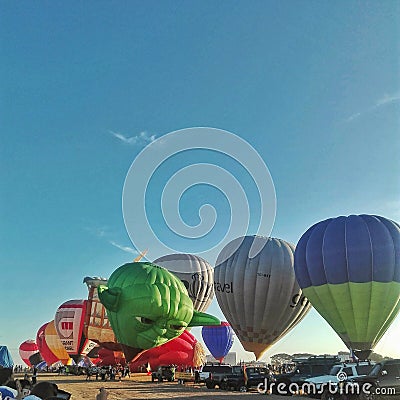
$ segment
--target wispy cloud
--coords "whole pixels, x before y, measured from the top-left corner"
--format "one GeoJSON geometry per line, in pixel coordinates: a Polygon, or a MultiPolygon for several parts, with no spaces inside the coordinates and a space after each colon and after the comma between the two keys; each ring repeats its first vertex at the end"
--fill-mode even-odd
{"type": "Polygon", "coordinates": [[[87,231],[92,235],[102,240],[106,241],[113,246],[123,251],[132,254],[137,255],[140,253],[134,249],[128,246],[124,246],[119,244],[113,240],[110,240],[110,236],[115,236],[110,232],[110,228],[106,226],[101,226],[103,227],[85,227],[84,229],[87,231]]]}
{"type": "Polygon", "coordinates": [[[101,227],[85,227],[84,229],[94,236],[101,238],[105,237],[108,233],[109,229],[107,226],[103,226],[101,227]]]}
{"type": "Polygon", "coordinates": [[[140,145],[147,144],[152,142],[156,140],[156,135],[150,135],[146,132],[144,131],[139,134],[135,136],[128,137],[121,133],[110,130],[109,129],[109,133],[119,140],[126,144],[131,145],[140,145]]]}
{"type": "Polygon", "coordinates": [[[138,252],[134,249],[128,246],[124,246],[119,244],[114,241],[109,241],[110,244],[119,249],[125,252],[132,254],[138,255],[138,252]]]}
{"type": "Polygon", "coordinates": [[[379,108],[395,102],[400,101],[400,92],[396,92],[398,93],[390,94],[386,94],[379,99],[375,101],[375,104],[362,111],[355,113],[351,115],[345,119],[345,122],[350,122],[358,118],[367,113],[368,113],[372,112],[379,108]]]}
{"type": "Polygon", "coordinates": [[[382,98],[377,101],[375,105],[375,108],[389,104],[400,100],[400,91],[396,93],[389,95],[390,94],[385,94],[382,98]]]}
{"type": "Polygon", "coordinates": [[[348,122],[350,122],[360,117],[363,114],[360,112],[356,112],[358,113],[353,114],[347,118],[346,119],[345,121],[348,122]]]}

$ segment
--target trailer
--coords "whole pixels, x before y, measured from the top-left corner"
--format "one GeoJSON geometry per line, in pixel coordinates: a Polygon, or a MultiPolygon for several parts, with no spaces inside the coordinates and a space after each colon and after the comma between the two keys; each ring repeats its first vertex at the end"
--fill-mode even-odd
{"type": "Polygon", "coordinates": [[[186,382],[194,382],[195,380],[195,374],[190,372],[181,372],[177,371],[176,373],[175,371],[175,378],[178,382],[179,384],[183,384],[186,382]]]}

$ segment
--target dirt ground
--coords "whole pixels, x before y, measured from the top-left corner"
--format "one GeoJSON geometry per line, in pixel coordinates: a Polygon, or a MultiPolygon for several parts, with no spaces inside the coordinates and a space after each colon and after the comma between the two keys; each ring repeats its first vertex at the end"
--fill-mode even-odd
{"type": "MultiPolygon", "coordinates": [[[[171,399],[210,400],[227,400],[236,399],[240,396],[249,396],[255,399],[268,397],[272,400],[287,400],[287,397],[275,395],[268,396],[262,395],[255,391],[244,393],[207,389],[204,384],[196,385],[192,383],[188,383],[181,385],[176,382],[151,383],[151,378],[145,374],[131,374],[131,378],[124,378],[121,382],[115,381],[97,381],[92,376],[91,381],[86,381],[86,376],[62,376],[55,374],[43,373],[38,375],[38,381],[50,381],[56,383],[60,389],[66,390],[72,394],[71,400],[95,400],[96,395],[101,387],[105,387],[109,393],[108,400],[154,399],[163,400],[171,399]]],[[[292,396],[290,400],[309,400],[304,396],[292,396]]]]}

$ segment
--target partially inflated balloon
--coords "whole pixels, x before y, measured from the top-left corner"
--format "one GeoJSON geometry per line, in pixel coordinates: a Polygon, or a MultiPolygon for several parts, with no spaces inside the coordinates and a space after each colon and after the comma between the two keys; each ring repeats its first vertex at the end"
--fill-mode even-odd
{"type": "Polygon", "coordinates": [[[314,225],[303,234],[297,246],[295,256],[295,269],[297,280],[312,304],[338,334],[346,345],[356,351],[361,358],[366,358],[386,331],[400,310],[400,227],[397,223],[382,217],[369,215],[352,215],[348,217],[343,216],[322,221],[314,225]]]}
{"type": "Polygon", "coordinates": [[[37,345],[35,341],[36,340],[25,340],[19,347],[19,353],[21,358],[29,367],[36,364],[35,363],[35,362],[32,363],[32,357],[36,357],[34,361],[40,362],[42,360],[37,357],[40,353],[37,345]]]}
{"type": "Polygon", "coordinates": [[[216,359],[222,362],[225,356],[227,355],[233,344],[233,331],[231,326],[227,322],[223,322],[218,326],[204,326],[202,329],[202,335],[204,342],[212,355],[216,359]]]}
{"type": "Polygon", "coordinates": [[[171,254],[159,258],[154,261],[154,264],[161,266],[169,270],[183,282],[194,305],[194,309],[198,311],[205,311],[209,306],[214,296],[213,280],[214,276],[213,267],[205,260],[198,256],[190,254],[171,254]]]}
{"type": "Polygon", "coordinates": [[[121,351],[114,351],[104,348],[100,348],[98,351],[98,361],[94,363],[96,363],[96,365],[102,365],[106,366],[113,365],[125,365],[126,361],[124,355],[121,351]]]}
{"type": "Polygon", "coordinates": [[[46,341],[45,332],[48,322],[40,327],[37,333],[36,339],[36,343],[38,347],[40,353],[43,358],[48,366],[50,366],[60,360],[58,358],[48,346],[46,341]]]}
{"type": "Polygon", "coordinates": [[[206,362],[206,360],[204,348],[191,333],[185,330],[180,336],[160,346],[148,350],[142,353],[138,359],[132,365],[132,370],[145,364],[149,363],[152,370],[156,369],[158,366],[175,364],[174,365],[189,367],[198,367],[206,362]]]}
{"type": "Polygon", "coordinates": [[[87,307],[87,300],[69,300],[61,305],[57,310],[54,321],[57,332],[64,347],[70,356],[75,359],[76,362],[81,355],[87,355],[96,345],[96,343],[87,339],[84,334],[84,329],[83,331],[87,307]]]}
{"type": "Polygon", "coordinates": [[[8,346],[0,346],[0,370],[1,368],[1,367],[6,368],[8,369],[13,368],[14,364],[12,357],[7,347],[8,346]]]}
{"type": "Polygon", "coordinates": [[[253,352],[258,360],[268,348],[282,337],[304,318],[310,307],[309,302],[304,297],[300,288],[296,281],[293,267],[294,259],[294,246],[283,240],[272,238],[256,236],[247,236],[238,238],[230,242],[219,254],[214,272],[215,278],[215,291],[219,306],[237,335],[245,350],[253,352]]]}
{"type": "Polygon", "coordinates": [[[115,335],[109,322],[105,307],[99,300],[97,288],[101,285],[107,285],[107,280],[103,278],[89,277],[85,277],[83,282],[87,284],[89,291],[87,303],[87,308],[84,327],[84,334],[88,339],[97,343],[102,347],[111,350],[110,354],[115,351],[117,352],[121,350],[120,346],[117,342],[115,335]]]}
{"type": "Polygon", "coordinates": [[[164,268],[148,263],[137,262],[123,265],[113,272],[108,281],[108,286],[99,285],[98,291],[100,300],[107,310],[107,315],[117,339],[121,346],[128,362],[139,355],[143,350],[158,346],[180,335],[186,327],[191,326],[211,325],[220,323],[218,319],[207,314],[195,311],[184,284],[178,278],[164,268]]]}
{"type": "Polygon", "coordinates": [[[65,349],[57,333],[54,322],[53,320],[46,325],[45,330],[45,335],[44,333],[46,343],[49,349],[50,349],[57,359],[61,361],[65,365],[70,365],[71,361],[69,355],[65,349]]]}

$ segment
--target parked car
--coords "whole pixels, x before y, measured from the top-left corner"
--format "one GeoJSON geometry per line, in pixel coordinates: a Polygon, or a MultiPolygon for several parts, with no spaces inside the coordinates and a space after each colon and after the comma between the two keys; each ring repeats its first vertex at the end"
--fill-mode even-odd
{"type": "Polygon", "coordinates": [[[220,387],[226,390],[237,390],[241,392],[245,392],[252,388],[256,388],[261,384],[263,391],[266,385],[266,390],[268,387],[268,383],[270,379],[269,371],[265,368],[255,367],[246,367],[246,371],[247,379],[246,379],[243,368],[241,368],[235,373],[228,375],[222,379],[220,387]]]}
{"type": "Polygon", "coordinates": [[[312,356],[297,362],[293,369],[290,372],[282,374],[275,374],[271,383],[271,389],[274,394],[278,394],[289,395],[294,394],[291,385],[293,383],[300,387],[304,383],[306,379],[323,375],[327,375],[333,366],[340,363],[340,359],[336,356],[323,355],[321,356],[312,356]]]}
{"type": "Polygon", "coordinates": [[[239,367],[233,367],[229,365],[205,365],[200,373],[200,380],[203,380],[208,388],[213,389],[216,387],[220,387],[223,378],[235,372],[235,368],[241,368],[239,367]]]}
{"type": "Polygon", "coordinates": [[[174,374],[175,368],[174,368],[170,366],[159,366],[157,370],[157,371],[152,372],[152,382],[156,381],[161,382],[164,380],[171,382],[174,380],[174,374]]]}
{"type": "Polygon", "coordinates": [[[343,400],[361,399],[368,400],[383,398],[398,399],[400,398],[400,359],[388,359],[377,363],[372,369],[368,375],[350,378],[344,381],[338,396],[336,398],[343,400]]]}
{"type": "Polygon", "coordinates": [[[333,366],[328,375],[324,375],[306,379],[305,381],[306,385],[303,385],[303,390],[310,395],[317,398],[321,397],[322,400],[331,400],[333,399],[332,395],[338,391],[338,383],[352,377],[365,376],[370,372],[375,364],[375,362],[369,361],[361,361],[354,363],[344,363],[333,366]]]}

